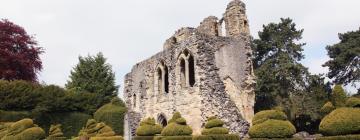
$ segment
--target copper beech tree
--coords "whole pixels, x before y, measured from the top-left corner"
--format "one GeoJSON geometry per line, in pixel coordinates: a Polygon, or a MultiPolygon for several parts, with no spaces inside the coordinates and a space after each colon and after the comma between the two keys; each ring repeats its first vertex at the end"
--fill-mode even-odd
{"type": "Polygon", "coordinates": [[[33,82],[37,82],[37,73],[42,70],[42,63],[39,56],[43,52],[41,47],[37,47],[38,45],[33,36],[28,35],[26,31],[21,27],[3,18],[0,22],[0,80],[24,80],[33,82]]]}

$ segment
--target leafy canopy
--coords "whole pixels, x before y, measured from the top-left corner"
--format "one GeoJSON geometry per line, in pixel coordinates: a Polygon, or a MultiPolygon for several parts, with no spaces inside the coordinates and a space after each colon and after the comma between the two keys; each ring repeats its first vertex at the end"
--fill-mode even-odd
{"type": "Polygon", "coordinates": [[[329,67],[329,72],[327,75],[330,79],[334,78],[334,82],[340,84],[346,84],[344,85],[351,83],[360,82],[360,28],[358,31],[354,31],[345,33],[343,34],[339,34],[339,36],[340,42],[336,44],[328,46],[326,48],[328,52],[328,56],[330,57],[330,60],[326,62],[323,66],[325,67],[329,67]]]}
{"type": "Polygon", "coordinates": [[[102,99],[101,103],[108,103],[111,99],[117,95],[119,86],[115,85],[115,75],[110,64],[106,63],[106,59],[101,52],[96,55],[84,57],[80,56],[79,59],[79,63],[75,66],[71,72],[70,79],[66,84],[66,88],[69,89],[84,91],[92,93],[96,93],[102,99]]]}
{"type": "Polygon", "coordinates": [[[28,35],[26,31],[21,27],[7,20],[3,19],[4,20],[0,20],[0,76],[0,80],[23,80],[35,82],[37,81],[37,73],[42,70],[42,63],[39,56],[43,52],[41,47],[37,47],[37,43],[33,36],[28,35]]]}

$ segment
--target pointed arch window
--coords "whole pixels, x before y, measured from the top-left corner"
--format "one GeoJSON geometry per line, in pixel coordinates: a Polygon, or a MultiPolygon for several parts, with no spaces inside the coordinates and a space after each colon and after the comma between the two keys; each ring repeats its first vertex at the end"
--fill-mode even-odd
{"type": "Polygon", "coordinates": [[[195,61],[193,56],[188,50],[184,50],[179,56],[178,61],[178,83],[179,83],[181,87],[192,87],[194,86],[196,82],[195,77],[195,61]]]}
{"type": "Polygon", "coordinates": [[[163,94],[168,93],[169,91],[169,80],[168,67],[163,63],[165,62],[161,62],[157,67],[156,69],[155,82],[155,89],[156,89],[158,93],[163,94]]]}

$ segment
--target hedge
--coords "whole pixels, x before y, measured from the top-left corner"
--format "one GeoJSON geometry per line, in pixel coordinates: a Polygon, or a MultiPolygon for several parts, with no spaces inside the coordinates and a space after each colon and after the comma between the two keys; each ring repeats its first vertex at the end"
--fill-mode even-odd
{"type": "Polygon", "coordinates": [[[341,135],[339,136],[334,136],[320,137],[316,139],[318,140],[360,140],[360,135],[341,135]]]}
{"type": "Polygon", "coordinates": [[[228,134],[229,132],[229,130],[228,129],[223,127],[224,123],[222,120],[218,119],[215,117],[210,117],[205,125],[205,128],[201,131],[202,135],[211,135],[228,134]]]}
{"type": "Polygon", "coordinates": [[[27,111],[8,111],[0,110],[0,122],[15,122],[21,120],[25,118],[32,118],[32,116],[31,112],[27,111]]]}
{"type": "Polygon", "coordinates": [[[338,108],[326,116],[325,116],[321,122],[319,127],[319,131],[324,135],[334,136],[335,135],[344,135],[358,133],[360,132],[360,108],[338,108]]]}
{"type": "Polygon", "coordinates": [[[123,137],[119,136],[113,136],[109,137],[92,137],[88,140],[124,140],[123,137]]]}
{"type": "Polygon", "coordinates": [[[64,135],[61,129],[61,125],[59,124],[57,125],[51,125],[50,129],[49,130],[49,136],[45,139],[48,140],[66,140],[66,136],[65,138],[64,135]]]}
{"type": "Polygon", "coordinates": [[[132,140],[154,140],[155,136],[134,136],[132,140]]]}
{"type": "Polygon", "coordinates": [[[328,114],[332,111],[336,109],[334,105],[329,101],[330,102],[325,103],[320,110],[320,112],[324,115],[328,114]]]}
{"type": "Polygon", "coordinates": [[[193,139],[191,140],[240,140],[240,136],[235,134],[228,134],[224,135],[201,135],[193,136],[193,139]]]}
{"type": "Polygon", "coordinates": [[[360,98],[354,97],[349,98],[346,102],[346,106],[349,107],[360,107],[360,98]]]}
{"type": "Polygon", "coordinates": [[[114,130],[117,135],[123,135],[124,117],[126,113],[126,107],[122,106],[118,102],[122,101],[121,100],[116,98],[112,100],[112,102],[105,105],[99,108],[94,114],[94,119],[95,119],[100,122],[103,122],[108,125],[114,130]],[[119,100],[121,101],[116,101],[119,100]]]}
{"type": "Polygon", "coordinates": [[[271,119],[276,120],[287,120],[287,117],[285,113],[281,111],[277,110],[263,110],[265,111],[261,111],[255,114],[253,118],[252,123],[254,125],[259,124],[266,121],[267,120],[271,119]]]}
{"type": "Polygon", "coordinates": [[[192,136],[157,136],[153,139],[156,140],[192,140],[192,136]]]}
{"type": "Polygon", "coordinates": [[[140,122],[140,126],[137,128],[136,133],[137,136],[155,136],[156,134],[160,134],[162,130],[162,126],[158,125],[160,124],[155,124],[155,119],[153,118],[148,118],[140,122]]]}
{"type": "Polygon", "coordinates": [[[177,111],[169,121],[169,124],[162,130],[161,135],[164,136],[183,136],[190,135],[192,134],[192,130],[190,126],[186,125],[186,120],[183,118],[182,118],[180,113],[178,112],[177,111]]]}
{"type": "Polygon", "coordinates": [[[289,121],[277,120],[270,119],[262,123],[252,126],[249,131],[249,134],[251,138],[288,138],[292,137],[292,135],[296,133],[296,130],[294,126],[289,121]]]}
{"type": "Polygon", "coordinates": [[[18,121],[10,125],[7,130],[5,136],[0,140],[37,140],[44,139],[45,137],[45,131],[41,128],[34,124],[32,120],[30,119],[25,119],[18,121]]]}

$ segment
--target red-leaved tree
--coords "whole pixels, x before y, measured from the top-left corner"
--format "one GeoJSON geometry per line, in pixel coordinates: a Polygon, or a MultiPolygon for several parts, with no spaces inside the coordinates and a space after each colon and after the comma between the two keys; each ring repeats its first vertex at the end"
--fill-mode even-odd
{"type": "Polygon", "coordinates": [[[3,18],[0,22],[0,80],[23,80],[35,82],[37,81],[37,73],[42,70],[42,63],[39,56],[43,52],[41,47],[37,47],[37,42],[35,41],[33,36],[28,35],[26,31],[21,27],[3,18]]]}

